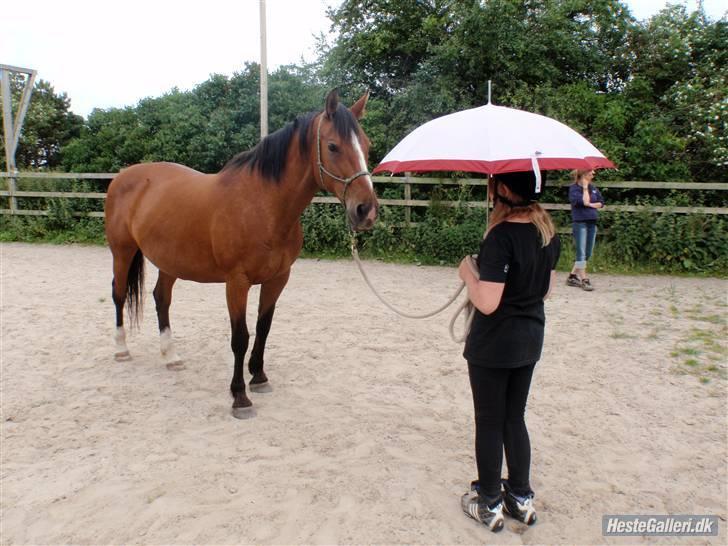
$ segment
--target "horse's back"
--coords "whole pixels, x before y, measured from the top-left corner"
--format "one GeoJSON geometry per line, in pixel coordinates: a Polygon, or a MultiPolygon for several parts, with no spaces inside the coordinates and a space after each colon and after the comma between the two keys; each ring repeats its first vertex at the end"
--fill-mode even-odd
{"type": "Polygon", "coordinates": [[[195,273],[187,271],[191,266],[182,267],[174,263],[195,249],[200,259],[211,260],[212,248],[209,233],[209,228],[218,201],[214,175],[208,175],[182,165],[171,163],[143,163],[126,168],[117,175],[109,186],[106,203],[106,234],[111,247],[136,246],[159,267],[176,276],[184,277],[195,273]],[[175,271],[181,267],[182,271],[175,271]]]}
{"type": "Polygon", "coordinates": [[[172,183],[176,180],[200,177],[204,177],[204,174],[191,168],[179,164],[166,162],[157,162],[155,163],[143,163],[130,166],[121,170],[117,176],[113,179],[108,188],[107,199],[116,200],[120,195],[143,191],[150,184],[159,184],[172,183]]]}

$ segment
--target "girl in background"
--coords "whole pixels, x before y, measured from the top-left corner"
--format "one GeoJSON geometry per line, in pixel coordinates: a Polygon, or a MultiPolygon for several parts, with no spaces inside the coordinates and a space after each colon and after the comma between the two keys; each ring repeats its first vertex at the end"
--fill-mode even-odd
{"type": "Polygon", "coordinates": [[[574,170],[571,174],[573,183],[569,188],[569,199],[571,206],[572,228],[576,254],[575,262],[571,272],[566,282],[568,286],[579,287],[586,291],[593,291],[593,286],[586,272],[587,262],[593,252],[597,230],[598,210],[604,208],[604,200],[600,192],[592,183],[595,174],[594,170],[574,170]]]}

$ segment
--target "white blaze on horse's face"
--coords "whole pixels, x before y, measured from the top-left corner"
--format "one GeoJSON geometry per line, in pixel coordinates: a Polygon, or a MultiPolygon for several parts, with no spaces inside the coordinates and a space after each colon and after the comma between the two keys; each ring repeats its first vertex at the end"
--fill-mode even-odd
{"type": "Polygon", "coordinates": [[[345,205],[347,209],[350,224],[354,230],[359,231],[371,229],[378,215],[378,204],[374,190],[372,178],[368,171],[365,154],[360,141],[355,132],[352,130],[350,138],[352,150],[354,154],[354,163],[356,167],[356,172],[361,173],[350,182],[351,188],[346,188],[344,194],[348,194],[345,205]]]}
{"type": "MultiPolygon", "coordinates": [[[[359,159],[359,171],[367,171],[367,167],[365,158],[359,140],[354,132],[352,130],[351,137],[352,145],[359,159]]],[[[370,175],[368,174],[362,178],[365,178],[369,186],[369,188],[373,190],[373,183],[370,175]]]]}

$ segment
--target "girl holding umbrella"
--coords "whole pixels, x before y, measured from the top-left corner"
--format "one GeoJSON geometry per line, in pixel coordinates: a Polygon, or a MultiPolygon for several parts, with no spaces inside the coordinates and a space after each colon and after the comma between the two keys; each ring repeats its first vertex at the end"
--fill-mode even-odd
{"type": "Polygon", "coordinates": [[[459,268],[459,275],[467,286],[469,298],[477,310],[463,351],[467,362],[475,410],[477,479],[471,483],[471,490],[461,498],[463,512],[495,531],[502,529],[504,522],[503,512],[529,525],[536,521],[530,478],[530,441],[524,418],[524,413],[534,367],[540,358],[544,339],[544,301],[551,289],[560,252],[560,243],[550,216],[537,202],[536,188],[540,188],[540,174],[529,171],[495,175],[490,191],[494,206],[486,235],[481,244],[476,275],[465,258],[459,268]],[[504,447],[509,477],[502,481],[501,474],[504,447]]]}

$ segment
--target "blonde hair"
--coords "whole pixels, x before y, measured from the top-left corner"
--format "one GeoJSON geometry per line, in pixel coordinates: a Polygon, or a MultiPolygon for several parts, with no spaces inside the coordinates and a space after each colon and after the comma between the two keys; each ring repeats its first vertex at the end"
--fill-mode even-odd
{"type": "MultiPolygon", "coordinates": [[[[497,225],[517,216],[526,215],[530,223],[534,224],[540,233],[542,241],[542,246],[547,246],[553,238],[556,232],[552,219],[548,212],[538,203],[534,202],[522,205],[511,206],[501,200],[497,200],[490,216],[488,228],[485,234],[486,236],[497,225]]],[[[491,186],[491,191],[495,192],[494,186],[491,186]]]]}
{"type": "Polygon", "coordinates": [[[575,169],[570,172],[570,175],[574,183],[578,182],[582,177],[593,170],[594,169],[575,169]]]}

